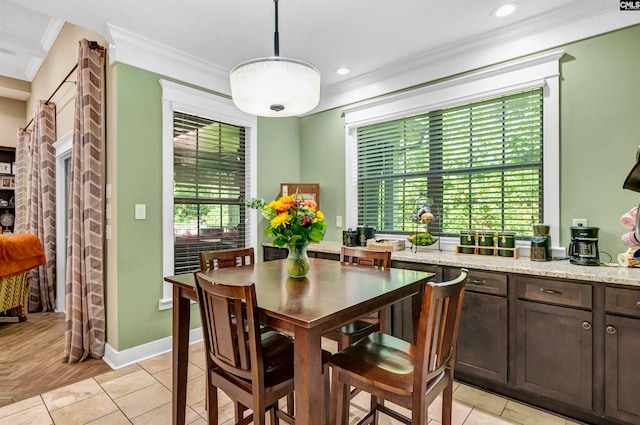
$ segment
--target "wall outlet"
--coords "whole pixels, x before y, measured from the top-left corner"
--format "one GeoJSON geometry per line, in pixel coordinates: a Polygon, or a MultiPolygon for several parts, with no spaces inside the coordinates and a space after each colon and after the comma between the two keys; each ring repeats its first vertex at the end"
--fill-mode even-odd
{"type": "Polygon", "coordinates": [[[342,216],[336,216],[336,227],[338,228],[342,228],[342,216]]]}
{"type": "Polygon", "coordinates": [[[142,220],[146,219],[146,204],[135,204],[135,219],[138,220],[142,220]]]}
{"type": "Polygon", "coordinates": [[[572,221],[572,226],[580,226],[587,227],[588,225],[588,219],[584,218],[574,218],[572,221]]]}

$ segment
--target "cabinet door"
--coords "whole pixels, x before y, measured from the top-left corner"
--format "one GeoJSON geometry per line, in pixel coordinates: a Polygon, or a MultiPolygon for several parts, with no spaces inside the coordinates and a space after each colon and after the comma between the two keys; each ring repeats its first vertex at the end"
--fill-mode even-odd
{"type": "Polygon", "coordinates": [[[517,344],[516,381],[517,387],[543,396],[581,408],[591,410],[592,406],[592,360],[593,334],[591,328],[592,312],[519,300],[517,306],[516,340],[517,344]]]}
{"type": "Polygon", "coordinates": [[[263,246],[263,261],[271,261],[286,258],[288,254],[288,250],[285,248],[281,248],[273,246],[263,246]]]}
{"type": "Polygon", "coordinates": [[[457,340],[456,359],[456,371],[488,379],[501,383],[507,384],[508,358],[508,318],[507,299],[503,297],[465,291],[457,340]]]}
{"type": "Polygon", "coordinates": [[[634,319],[610,315],[606,315],[605,358],[605,413],[609,417],[636,424],[640,423],[640,319],[634,319]]]}

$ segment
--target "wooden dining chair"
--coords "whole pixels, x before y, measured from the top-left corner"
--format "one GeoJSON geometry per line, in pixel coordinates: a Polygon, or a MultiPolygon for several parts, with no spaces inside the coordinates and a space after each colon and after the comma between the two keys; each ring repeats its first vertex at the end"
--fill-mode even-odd
{"type": "Polygon", "coordinates": [[[255,264],[255,257],[253,247],[248,248],[221,250],[217,251],[201,252],[199,254],[200,271],[213,270],[217,268],[233,267],[242,265],[255,264]]]}
{"type": "Polygon", "coordinates": [[[329,363],[332,368],[331,407],[331,425],[346,424],[350,404],[344,402],[346,393],[352,385],[371,394],[371,410],[360,423],[378,423],[379,411],[407,424],[426,425],[428,420],[428,407],[439,394],[443,392],[442,425],[451,425],[455,347],[464,291],[468,272],[463,268],[459,277],[447,282],[426,284],[418,327],[417,343],[414,345],[396,337],[377,332],[333,355],[329,363]],[[412,417],[408,418],[384,405],[385,400],[410,410],[412,417]]]}
{"type": "MultiPolygon", "coordinates": [[[[365,337],[370,333],[380,331],[383,327],[385,316],[384,310],[371,317],[365,317],[331,331],[322,336],[337,342],[338,350],[342,350],[344,348],[365,337]]],[[[346,265],[353,265],[371,267],[376,267],[380,269],[385,269],[390,267],[391,263],[391,252],[385,251],[375,251],[342,246],[341,250],[340,259],[341,264],[346,265]]]]}
{"type": "MultiPolygon", "coordinates": [[[[270,411],[270,424],[278,425],[280,418],[290,424],[296,424],[293,417],[294,369],[293,339],[267,326],[261,326],[259,322],[255,284],[233,285],[211,282],[202,273],[196,272],[196,289],[201,314],[207,366],[206,406],[209,425],[218,425],[218,406],[217,389],[222,390],[235,403],[236,425],[253,424],[260,425],[265,424],[265,412],[270,411]],[[286,396],[288,404],[286,412],[279,410],[278,401],[286,396]],[[245,418],[244,412],[249,408],[254,412],[245,418]]],[[[320,385],[325,393],[327,417],[329,413],[329,389],[328,352],[323,351],[323,374],[325,378],[320,385]]]]}

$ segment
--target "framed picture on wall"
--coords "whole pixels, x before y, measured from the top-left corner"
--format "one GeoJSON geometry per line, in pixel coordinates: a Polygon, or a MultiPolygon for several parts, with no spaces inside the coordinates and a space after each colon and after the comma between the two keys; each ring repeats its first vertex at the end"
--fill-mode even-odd
{"type": "Polygon", "coordinates": [[[12,164],[7,162],[0,162],[0,174],[12,174],[12,164]]]}
{"type": "Polygon", "coordinates": [[[15,179],[13,176],[7,177],[9,176],[5,176],[0,178],[0,188],[5,189],[14,189],[15,185],[15,179]]]}
{"type": "Polygon", "coordinates": [[[289,195],[294,196],[298,190],[305,200],[314,200],[317,205],[317,209],[320,209],[319,190],[319,184],[315,183],[281,183],[280,196],[287,196],[289,195]]]}

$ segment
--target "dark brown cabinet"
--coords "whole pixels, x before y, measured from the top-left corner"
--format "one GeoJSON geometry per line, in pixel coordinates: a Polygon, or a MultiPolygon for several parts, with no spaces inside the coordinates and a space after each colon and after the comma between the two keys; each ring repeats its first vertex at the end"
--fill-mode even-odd
{"type": "Polygon", "coordinates": [[[516,387],[541,396],[587,410],[592,409],[593,368],[593,315],[591,311],[591,285],[587,284],[531,278],[519,278],[517,282],[518,292],[516,330],[516,387]],[[582,307],[586,310],[575,308],[569,306],[582,307]]]}
{"type": "Polygon", "coordinates": [[[605,416],[636,424],[640,423],[640,291],[617,288],[606,288],[605,345],[605,416]],[[628,315],[633,317],[624,317],[619,315],[628,315]]]}
{"type": "MultiPolygon", "coordinates": [[[[456,351],[456,375],[457,379],[584,422],[602,425],[640,425],[640,287],[609,285],[601,282],[580,281],[480,270],[469,270],[469,279],[465,290],[456,351]]],[[[391,307],[389,328],[394,335],[411,341],[413,334],[411,315],[412,305],[409,299],[391,307]]],[[[435,272],[434,281],[451,280],[459,274],[459,268],[404,261],[392,260],[392,267],[435,272]]],[[[287,249],[264,246],[264,260],[286,258],[287,249]]],[[[340,254],[310,251],[309,256],[338,259],[340,254]]]]}
{"type": "MultiPolygon", "coordinates": [[[[508,279],[508,275],[470,270],[463,300],[462,311],[458,334],[455,372],[490,380],[497,383],[507,384],[508,376],[508,279]]],[[[445,279],[450,280],[458,276],[459,270],[448,268],[445,273],[445,279]]]]}
{"type": "Polygon", "coordinates": [[[263,261],[272,261],[286,258],[288,254],[288,250],[285,248],[281,248],[273,246],[263,246],[263,261]]]}

